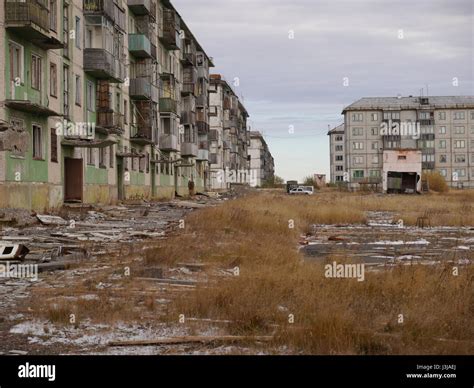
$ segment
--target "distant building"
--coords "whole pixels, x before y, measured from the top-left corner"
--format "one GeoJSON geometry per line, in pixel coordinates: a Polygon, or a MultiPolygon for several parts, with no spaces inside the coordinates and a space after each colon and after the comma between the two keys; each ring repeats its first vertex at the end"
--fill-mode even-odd
{"type": "Polygon", "coordinates": [[[344,122],[338,126],[330,130],[328,133],[330,144],[330,183],[344,183],[345,160],[344,139],[344,122]]]}
{"type": "Polygon", "coordinates": [[[261,186],[268,181],[273,181],[274,177],[274,160],[271,154],[268,146],[264,138],[260,132],[256,131],[250,131],[250,143],[249,152],[250,164],[251,186],[261,186]]]}
{"type": "Polygon", "coordinates": [[[421,172],[438,171],[451,187],[474,187],[474,96],[457,96],[445,97],[441,96],[419,97],[383,97],[363,98],[348,106],[343,110],[344,124],[329,131],[331,162],[331,183],[344,182],[351,188],[358,188],[361,183],[385,183],[387,170],[384,166],[384,152],[388,150],[419,150],[421,154],[421,172]]]}

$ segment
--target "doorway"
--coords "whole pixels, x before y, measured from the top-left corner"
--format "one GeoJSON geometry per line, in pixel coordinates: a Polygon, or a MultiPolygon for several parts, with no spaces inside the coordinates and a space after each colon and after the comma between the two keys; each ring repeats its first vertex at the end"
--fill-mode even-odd
{"type": "Polygon", "coordinates": [[[83,202],[83,159],[65,158],[64,170],[65,180],[65,189],[64,202],[83,202]]]}
{"type": "Polygon", "coordinates": [[[121,201],[124,199],[124,159],[121,157],[117,157],[117,162],[116,160],[117,166],[117,190],[118,200],[121,201]]]}

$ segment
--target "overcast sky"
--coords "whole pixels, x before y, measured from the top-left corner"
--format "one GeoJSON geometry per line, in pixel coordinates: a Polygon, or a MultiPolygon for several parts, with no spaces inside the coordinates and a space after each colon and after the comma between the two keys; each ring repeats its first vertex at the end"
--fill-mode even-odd
{"type": "Polygon", "coordinates": [[[286,179],[300,179],[314,173],[329,173],[328,125],[334,126],[342,122],[341,109],[362,97],[380,96],[419,95],[421,88],[427,87],[430,95],[474,95],[474,0],[217,0],[173,0],[173,4],[208,54],[214,58],[216,68],[212,71],[220,73],[231,83],[237,76],[241,84],[235,89],[244,99],[244,103],[249,112],[252,129],[263,131],[276,162],[276,174],[286,179]],[[458,80],[458,86],[452,85],[455,76],[458,80]],[[343,85],[344,77],[348,78],[348,86],[343,85]],[[295,32],[294,39],[290,39],[291,31],[295,32]],[[291,125],[295,133],[288,133],[291,125]]]}

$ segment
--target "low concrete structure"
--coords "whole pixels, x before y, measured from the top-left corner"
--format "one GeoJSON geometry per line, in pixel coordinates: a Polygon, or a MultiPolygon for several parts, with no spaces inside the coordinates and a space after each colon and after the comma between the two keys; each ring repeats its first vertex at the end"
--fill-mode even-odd
{"type": "Polygon", "coordinates": [[[383,175],[382,179],[383,187],[383,191],[387,193],[412,193],[421,192],[422,157],[422,150],[401,149],[396,150],[385,150],[383,153],[383,175]]]}

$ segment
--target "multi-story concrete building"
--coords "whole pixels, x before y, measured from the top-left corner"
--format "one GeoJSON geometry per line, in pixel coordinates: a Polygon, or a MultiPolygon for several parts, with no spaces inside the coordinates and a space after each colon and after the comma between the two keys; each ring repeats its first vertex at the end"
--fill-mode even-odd
{"type": "Polygon", "coordinates": [[[248,183],[249,171],[248,146],[250,142],[249,133],[247,126],[248,113],[230,85],[218,74],[211,74],[210,79],[209,99],[210,111],[210,133],[209,137],[210,145],[210,153],[211,185],[212,189],[220,190],[229,188],[231,184],[235,183],[239,184],[248,183]]]}
{"type": "Polygon", "coordinates": [[[344,128],[344,122],[338,126],[335,127],[328,132],[330,148],[330,179],[331,183],[340,183],[344,182],[345,160],[344,128]]]}
{"type": "MultiPolygon", "coordinates": [[[[343,152],[345,179],[350,187],[355,188],[361,183],[381,182],[388,178],[383,175],[385,159],[390,157],[383,152],[387,150],[421,150],[421,168],[422,172],[438,171],[444,176],[448,184],[453,187],[474,187],[474,96],[430,97],[411,97],[387,97],[363,98],[345,108],[342,113],[344,117],[343,152]]],[[[338,179],[341,160],[336,160],[335,147],[331,159],[332,183],[338,179]]],[[[336,133],[330,132],[331,153],[336,144],[336,133]]],[[[403,155],[399,155],[401,161],[405,160],[403,155]]]]}
{"type": "Polygon", "coordinates": [[[4,54],[0,58],[0,120],[0,207],[21,207],[41,210],[60,206],[65,202],[106,203],[132,198],[157,198],[188,194],[188,182],[194,181],[196,191],[204,191],[210,183],[208,140],[209,128],[209,106],[208,102],[209,70],[213,63],[169,0],[0,0],[0,44],[4,54]]]}
{"type": "Polygon", "coordinates": [[[262,134],[258,131],[250,131],[250,145],[248,150],[250,162],[250,185],[256,187],[261,187],[265,182],[273,183],[275,166],[274,165],[274,159],[272,156],[268,146],[262,134]]]}

